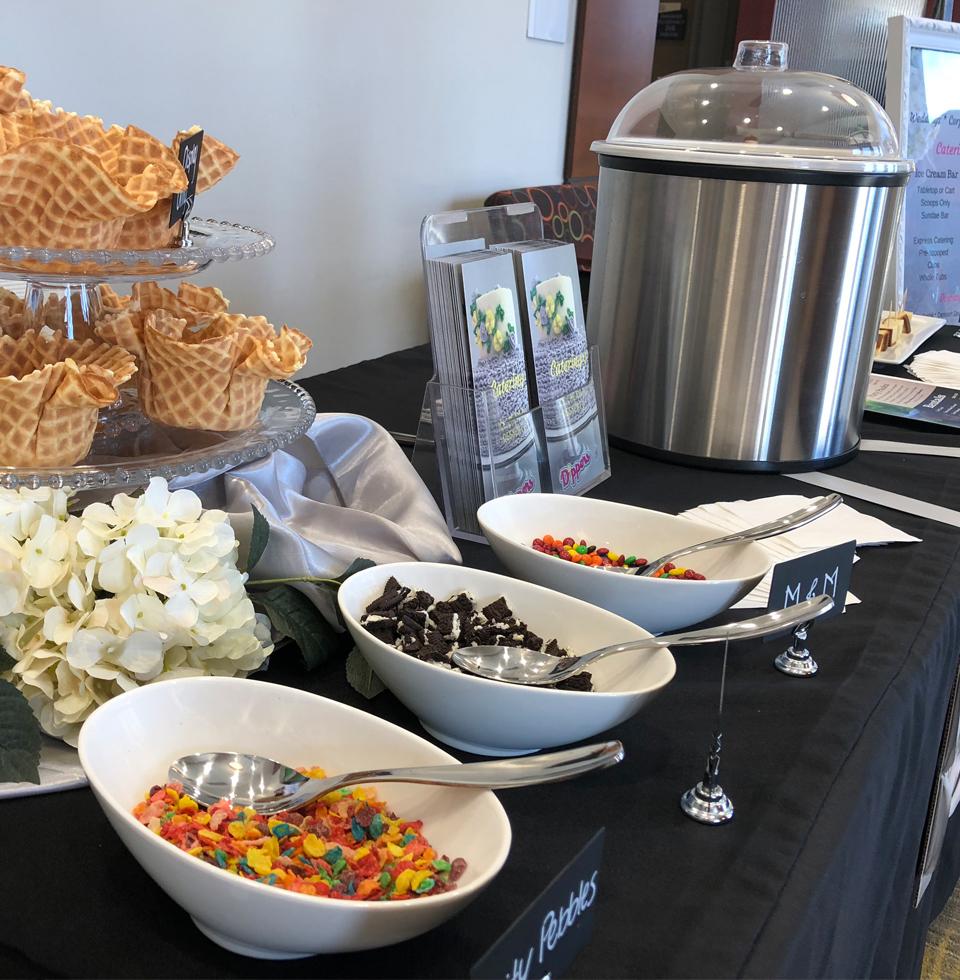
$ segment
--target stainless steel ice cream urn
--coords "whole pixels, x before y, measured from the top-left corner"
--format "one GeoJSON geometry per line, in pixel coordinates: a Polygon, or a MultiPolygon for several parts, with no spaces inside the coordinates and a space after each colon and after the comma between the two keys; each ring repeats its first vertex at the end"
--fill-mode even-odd
{"type": "Polygon", "coordinates": [[[615,442],[659,457],[724,468],[786,471],[834,464],[855,454],[881,308],[884,273],[895,240],[903,189],[914,165],[900,156],[894,125],[876,100],[845,80],[819,73],[787,71],[785,43],[743,41],[732,69],[684,71],[659,80],[638,93],[621,111],[605,140],[592,144],[600,163],[599,197],[588,311],[588,336],[599,346],[609,432],[615,442]]]}

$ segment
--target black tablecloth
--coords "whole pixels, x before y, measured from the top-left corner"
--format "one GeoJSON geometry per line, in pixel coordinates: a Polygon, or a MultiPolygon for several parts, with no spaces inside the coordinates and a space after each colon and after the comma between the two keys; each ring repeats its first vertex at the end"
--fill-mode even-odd
{"type": "MultiPolygon", "coordinates": [[[[960,644],[960,530],[850,500],[852,504],[923,538],[923,544],[864,550],[850,587],[864,601],[813,632],[811,646],[822,670],[812,680],[787,679],[771,666],[779,644],[746,643],[732,655],[728,680],[722,777],[737,809],[734,822],[714,829],[694,824],[679,811],[678,796],[699,776],[716,708],[720,660],[711,648],[679,650],[677,678],[645,711],[613,732],[627,747],[624,764],[574,783],[501,793],[516,835],[509,862],[491,888],[461,915],[424,938],[382,951],[282,963],[258,962],[227,953],[205,939],[124,850],[87,790],[0,803],[4,897],[0,905],[0,967],[4,974],[134,976],[462,976],[601,823],[608,830],[593,940],[571,968],[574,976],[882,976],[918,974],[924,932],[960,872],[960,834],[952,828],[935,881],[915,911],[911,899],[921,838],[960,644]]],[[[698,471],[613,451],[613,476],[595,495],[675,511],[710,500],[814,491],[782,476],[698,471]]],[[[395,431],[414,432],[430,361],[425,349],[414,349],[307,381],[320,411],[351,411],[368,415],[395,431]]],[[[960,506],[960,482],[954,460],[864,453],[836,474],[954,508],[960,506]]],[[[299,672],[292,654],[276,655],[268,676],[337,698],[423,733],[413,716],[387,692],[368,703],[345,684],[342,664],[329,664],[309,677],[299,672]]],[[[866,437],[960,444],[960,435],[869,419],[866,437]]],[[[496,570],[498,564],[486,546],[467,544],[462,547],[466,563],[496,570]]]]}

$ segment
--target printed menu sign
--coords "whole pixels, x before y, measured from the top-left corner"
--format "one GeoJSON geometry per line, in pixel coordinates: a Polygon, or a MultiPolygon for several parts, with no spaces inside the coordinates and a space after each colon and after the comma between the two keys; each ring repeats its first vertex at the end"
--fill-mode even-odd
{"type": "Polygon", "coordinates": [[[917,381],[895,377],[870,374],[865,409],[869,411],[912,419],[916,421],[934,423],[960,428],[960,391],[917,381]]]}
{"type": "Polygon", "coordinates": [[[476,962],[470,972],[471,978],[507,978],[511,980],[526,980],[561,975],[590,938],[596,902],[605,828],[601,828],[480,960],[476,962]]]}
{"type": "Polygon", "coordinates": [[[913,311],[955,322],[960,312],[960,53],[912,47],[910,51],[910,86],[905,155],[916,161],[916,171],[905,188],[904,275],[905,304],[913,311]]]}

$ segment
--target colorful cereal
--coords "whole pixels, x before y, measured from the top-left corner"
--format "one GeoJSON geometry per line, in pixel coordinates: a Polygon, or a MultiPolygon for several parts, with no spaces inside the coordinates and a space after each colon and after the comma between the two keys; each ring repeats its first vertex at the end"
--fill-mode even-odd
{"type": "MultiPolygon", "coordinates": [[[[285,812],[273,817],[258,816],[251,808],[232,807],[225,799],[204,810],[175,783],[152,788],[133,810],[134,816],[156,834],[194,857],[239,876],[298,893],[354,901],[401,901],[454,890],[467,865],[465,859],[438,855],[422,833],[422,822],[397,818],[369,787],[334,791],[303,810],[285,812]]],[[[312,768],[305,774],[322,778],[324,771],[312,768]]]]}

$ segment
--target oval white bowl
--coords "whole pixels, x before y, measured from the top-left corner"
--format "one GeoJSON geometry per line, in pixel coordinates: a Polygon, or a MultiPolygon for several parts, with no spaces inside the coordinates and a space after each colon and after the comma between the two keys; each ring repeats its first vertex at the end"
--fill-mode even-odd
{"type": "Polygon", "coordinates": [[[338,599],[343,618],[355,642],[383,683],[418,717],[425,729],[443,742],[477,754],[502,756],[522,754],[590,738],[628,719],[674,677],[676,666],[670,651],[664,648],[651,654],[627,653],[602,660],[592,670],[595,692],[560,691],[495,682],[422,661],[377,639],[359,624],[367,605],[382,594],[386,581],[393,575],[402,585],[425,590],[438,599],[447,599],[453,592],[467,591],[481,607],[503,595],[516,616],[546,640],[554,637],[575,656],[601,646],[650,635],[645,630],[609,612],[538,586],[481,570],[451,565],[414,562],[377,566],[352,575],[339,589],[338,599]]]}
{"type": "Polygon", "coordinates": [[[501,497],[483,504],[478,511],[479,524],[497,557],[517,577],[578,598],[622,616],[655,634],[682,629],[716,616],[744,597],[757,585],[772,564],[769,555],[754,542],[704,552],[689,559],[690,566],[708,577],[704,581],[673,581],[609,572],[568,562],[533,550],[531,541],[546,534],[562,534],[616,551],[629,547],[628,553],[651,560],[677,549],[720,536],[716,528],[662,512],[601,500],[550,494],[527,494],[501,497]]]}
{"type": "Polygon", "coordinates": [[[115,698],[96,710],[80,731],[79,755],[93,790],[110,823],[138,862],[211,940],[232,951],[257,958],[288,959],[320,953],[349,952],[399,943],[438,926],[472,901],[497,875],[510,851],[511,831],[505,811],[492,792],[397,783],[377,785],[378,793],[398,815],[424,820],[424,832],[439,853],[465,858],[468,866],[455,891],[401,902],[355,902],[296,894],[232,875],[183,852],[139,823],[130,811],[152,785],[165,783],[168,765],[182,755],[203,751],[235,751],[261,754],[295,766],[321,765],[330,773],[375,768],[449,763],[458,761],[424,739],[372,715],[328,699],[279,685],[240,678],[199,677],[156,682],[115,698]]]}

